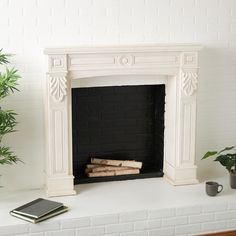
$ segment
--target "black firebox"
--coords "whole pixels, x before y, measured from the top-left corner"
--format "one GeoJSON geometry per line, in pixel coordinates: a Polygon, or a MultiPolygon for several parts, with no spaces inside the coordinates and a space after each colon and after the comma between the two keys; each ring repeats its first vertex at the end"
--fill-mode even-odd
{"type": "Polygon", "coordinates": [[[140,178],[159,177],[163,176],[163,157],[164,135],[164,121],[165,99],[165,85],[144,85],[140,86],[122,86],[104,87],[76,88],[72,89],[72,119],[73,141],[73,173],[75,177],[75,184],[106,181],[134,179],[140,178]],[[85,174],[85,167],[90,161],[91,157],[99,157],[113,159],[134,160],[143,162],[143,167],[140,174],[106,177],[100,177],[88,178],[85,174]]]}

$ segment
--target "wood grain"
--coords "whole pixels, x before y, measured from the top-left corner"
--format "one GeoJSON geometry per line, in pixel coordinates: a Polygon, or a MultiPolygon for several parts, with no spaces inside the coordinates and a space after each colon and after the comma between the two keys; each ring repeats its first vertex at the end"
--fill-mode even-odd
{"type": "Polygon", "coordinates": [[[206,234],[200,236],[236,236],[236,231],[229,231],[225,232],[220,232],[218,233],[206,234]]]}

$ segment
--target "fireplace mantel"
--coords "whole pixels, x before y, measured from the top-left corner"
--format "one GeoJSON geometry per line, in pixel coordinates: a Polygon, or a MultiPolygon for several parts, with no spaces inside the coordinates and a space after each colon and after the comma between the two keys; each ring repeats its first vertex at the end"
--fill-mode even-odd
{"type": "MultiPolygon", "coordinates": [[[[164,144],[164,176],[168,181],[174,185],[192,184],[197,183],[195,159],[196,108],[196,95],[198,79],[198,52],[203,48],[199,45],[187,44],[176,44],[178,45],[159,44],[155,45],[150,44],[146,45],[108,46],[91,47],[57,48],[47,48],[44,53],[48,55],[48,65],[46,99],[46,133],[47,141],[46,176],[47,192],[48,196],[55,196],[75,194],[74,188],[72,168],[72,135],[71,112],[71,89],[72,81],[77,81],[88,78],[98,78],[102,76],[110,76],[143,75],[142,85],[150,83],[145,80],[145,75],[157,76],[156,83],[159,84],[164,82],[158,80],[158,76],[165,76],[166,94],[165,119],[164,144]]],[[[114,78],[113,86],[117,85],[114,78]]]]}

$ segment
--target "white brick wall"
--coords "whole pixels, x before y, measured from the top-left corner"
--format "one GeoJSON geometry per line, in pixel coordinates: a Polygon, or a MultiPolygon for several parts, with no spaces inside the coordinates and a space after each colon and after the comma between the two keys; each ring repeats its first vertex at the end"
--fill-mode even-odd
{"type": "Polygon", "coordinates": [[[167,218],[162,220],[162,225],[166,227],[169,226],[180,225],[184,225],[188,223],[188,217],[186,216],[177,216],[179,217],[175,217],[167,218]]]}
{"type": "Polygon", "coordinates": [[[61,228],[64,229],[78,228],[83,227],[90,226],[90,218],[88,217],[81,217],[83,218],[75,219],[68,219],[64,220],[61,224],[61,228]]]}
{"type": "MultiPolygon", "coordinates": [[[[208,206],[197,206],[201,211],[193,215],[188,212],[193,212],[194,206],[172,208],[174,214],[170,216],[159,217],[165,210],[165,209],[161,209],[145,211],[147,214],[147,219],[143,220],[133,217],[138,212],[130,212],[111,215],[106,215],[94,216],[83,218],[76,218],[70,219],[70,218],[58,220],[54,219],[40,223],[36,225],[24,223],[20,225],[8,226],[4,226],[0,227],[0,236],[14,235],[17,236],[93,236],[98,235],[105,236],[170,236],[199,235],[210,232],[233,230],[236,229],[235,211],[231,210],[231,204],[226,204],[227,206],[226,210],[221,210],[220,204],[215,204],[215,211],[207,214],[202,211],[208,206]],[[121,219],[124,214],[128,216],[127,220],[121,219]],[[179,211],[186,213],[181,216],[178,216],[179,211]],[[153,218],[154,212],[157,216],[156,220],[153,218]],[[218,218],[221,214],[222,218],[218,218]],[[110,222],[109,218],[113,219],[110,222]],[[228,215],[231,217],[224,217],[228,215]],[[158,215],[158,211],[161,213],[158,215]]],[[[168,212],[171,209],[166,209],[168,212]]],[[[137,215],[142,215],[141,213],[137,215]]]]}
{"type": "Polygon", "coordinates": [[[142,220],[146,220],[148,216],[148,212],[146,211],[136,211],[138,212],[126,213],[122,213],[120,216],[120,221],[122,222],[135,221],[142,220]]]}
{"type": "Polygon", "coordinates": [[[119,222],[119,215],[117,214],[115,214],[113,215],[100,216],[94,217],[93,216],[91,224],[94,225],[101,225],[116,224],[119,222]]]}
{"type": "MultiPolygon", "coordinates": [[[[15,109],[19,115],[18,132],[8,136],[6,141],[15,150],[17,154],[26,163],[13,166],[0,166],[1,179],[0,184],[13,189],[21,189],[42,187],[44,183],[44,163],[45,149],[44,136],[43,95],[46,67],[46,60],[43,54],[43,48],[50,46],[74,46],[100,44],[164,43],[200,43],[205,47],[200,56],[200,75],[198,101],[197,145],[196,150],[199,169],[199,176],[209,179],[216,173],[226,173],[217,163],[200,161],[201,155],[208,149],[234,144],[236,139],[236,82],[235,78],[236,68],[236,0],[230,0],[31,0],[0,0],[0,48],[15,55],[12,59],[12,64],[18,68],[21,75],[20,88],[21,92],[9,97],[6,103],[0,105],[5,107],[15,109]]],[[[52,236],[57,235],[76,236],[80,235],[137,236],[175,235],[190,235],[202,232],[211,232],[216,230],[235,229],[236,225],[235,215],[236,203],[202,206],[192,206],[188,208],[168,209],[134,212],[66,220],[45,222],[39,225],[32,225],[26,224],[15,226],[8,226],[0,227],[0,235],[13,235],[52,236]]]]}
{"type": "Polygon", "coordinates": [[[29,232],[32,233],[46,231],[52,231],[60,229],[60,227],[61,227],[59,222],[55,221],[56,222],[48,222],[50,223],[43,222],[39,225],[40,224],[36,225],[30,225],[29,228],[29,232]]]}
{"type": "Polygon", "coordinates": [[[105,233],[105,227],[103,226],[99,226],[101,227],[93,227],[80,229],[76,230],[78,234],[79,235],[89,236],[104,235],[105,233]]]}
{"type": "MultiPolygon", "coordinates": [[[[42,50],[47,46],[73,46],[99,44],[165,43],[200,43],[205,47],[200,56],[200,76],[198,102],[197,159],[207,150],[211,148],[219,148],[226,145],[235,144],[236,136],[236,110],[232,108],[236,107],[236,82],[235,78],[236,66],[235,54],[236,44],[236,0],[230,0],[108,0],[0,0],[0,7],[1,11],[0,18],[0,48],[16,55],[12,59],[12,64],[18,68],[22,76],[20,83],[20,92],[11,97],[7,100],[6,107],[15,109],[19,114],[18,118],[19,124],[17,128],[20,131],[11,135],[5,140],[13,147],[17,154],[26,163],[13,166],[0,166],[1,184],[10,188],[29,188],[42,187],[44,180],[43,176],[45,149],[44,137],[43,92],[46,68],[45,58],[42,50]],[[28,177],[33,176],[34,181],[28,177]]],[[[199,174],[204,175],[208,178],[215,172],[225,173],[219,165],[209,160],[209,165],[205,162],[198,161],[199,169],[199,174]]]]}
{"type": "Polygon", "coordinates": [[[106,228],[106,233],[119,233],[128,232],[132,232],[134,229],[133,223],[120,223],[122,224],[108,225],[106,228]]]}
{"type": "MultiPolygon", "coordinates": [[[[236,112],[230,108],[235,107],[236,95],[236,82],[234,78],[235,68],[235,57],[234,50],[236,46],[235,22],[236,18],[236,2],[232,0],[183,0],[179,1],[173,0],[129,0],[125,1],[111,0],[37,0],[33,1],[21,0],[0,0],[0,7],[1,11],[0,20],[1,33],[0,42],[0,47],[16,55],[12,60],[13,64],[18,68],[23,78],[20,82],[21,92],[10,98],[7,103],[8,107],[16,109],[19,114],[18,132],[13,135],[7,140],[17,153],[25,161],[25,165],[20,164],[15,167],[1,167],[0,171],[3,175],[2,180],[4,185],[14,188],[38,187],[43,185],[44,148],[43,96],[42,90],[45,77],[45,63],[42,49],[47,46],[57,46],[91,44],[119,44],[148,42],[163,43],[172,43],[197,42],[206,46],[200,58],[201,68],[201,80],[199,84],[197,153],[198,157],[207,149],[231,144],[235,142],[236,136],[236,126],[235,122],[236,112]],[[34,183],[27,177],[34,175],[34,183]],[[14,176],[19,171],[20,175],[14,176]]],[[[199,162],[202,174],[209,166],[199,162]]],[[[213,171],[215,166],[211,164],[213,171]]]]}

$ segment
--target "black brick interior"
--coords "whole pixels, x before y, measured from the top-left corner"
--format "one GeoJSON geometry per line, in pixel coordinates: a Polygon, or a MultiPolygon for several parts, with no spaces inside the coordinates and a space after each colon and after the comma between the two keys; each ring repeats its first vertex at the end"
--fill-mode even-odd
{"type": "Polygon", "coordinates": [[[163,176],[162,167],[163,169],[164,121],[165,85],[145,85],[143,86],[124,86],[104,87],[82,88],[76,88],[72,89],[72,115],[73,137],[73,173],[75,177],[75,184],[82,183],[129,179],[153,177],[163,176]],[[108,177],[87,178],[84,173],[85,165],[90,162],[90,157],[100,157],[112,159],[137,160],[143,162],[143,167],[140,175],[132,175],[108,177]]]}

